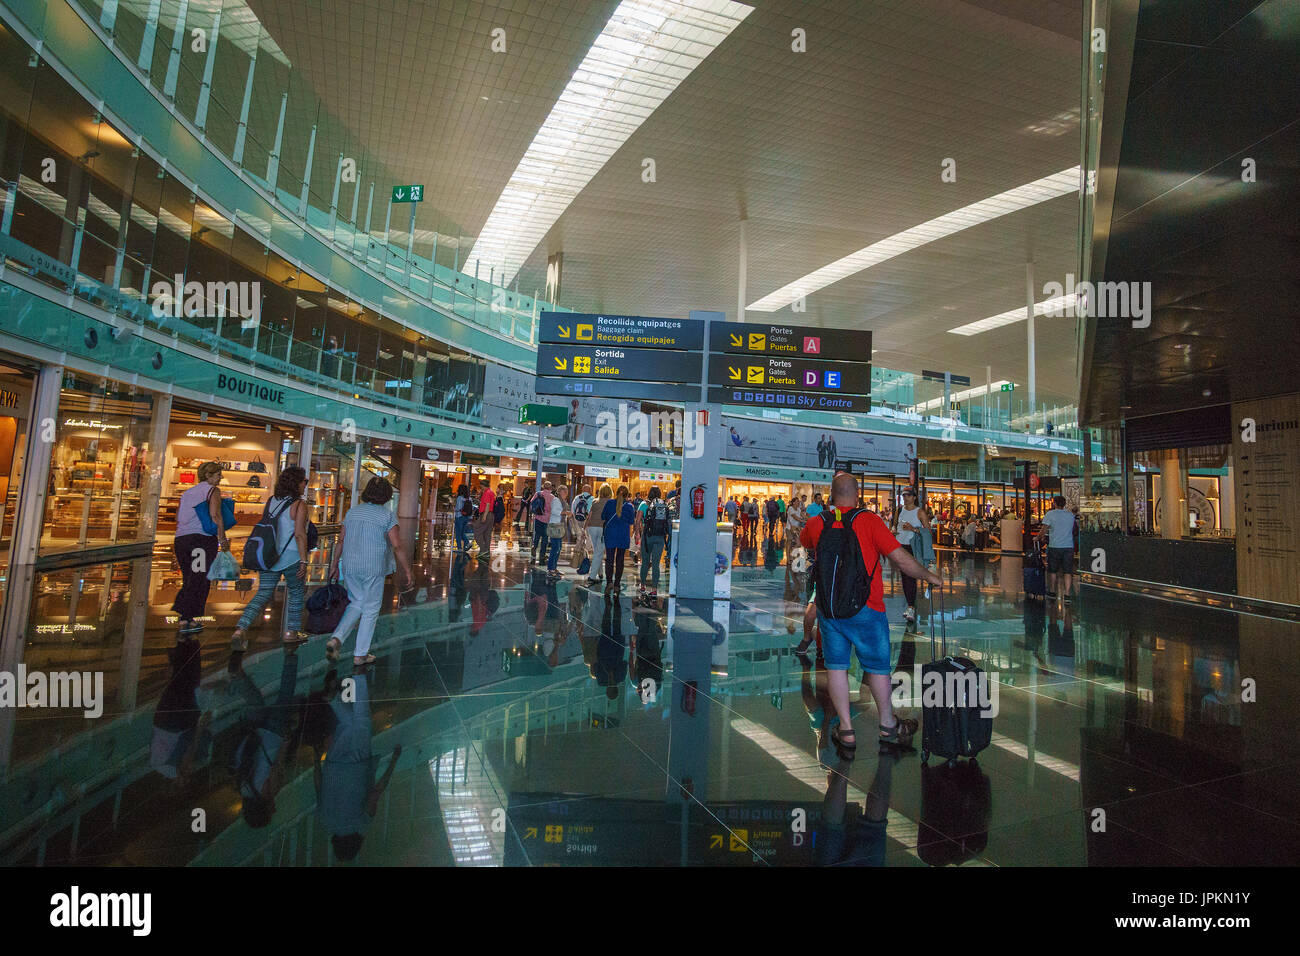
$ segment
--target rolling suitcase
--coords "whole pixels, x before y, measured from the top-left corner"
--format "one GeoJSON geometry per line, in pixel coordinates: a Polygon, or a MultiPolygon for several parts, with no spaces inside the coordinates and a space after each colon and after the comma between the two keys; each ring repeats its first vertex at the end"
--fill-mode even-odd
{"type": "Polygon", "coordinates": [[[1023,576],[1023,585],[1026,596],[1046,597],[1046,576],[1043,561],[1042,552],[1036,541],[1031,551],[1024,559],[1023,576]]]}
{"type": "Polygon", "coordinates": [[[946,649],[946,622],[944,618],[943,587],[939,591],[939,613],[942,638],[941,659],[934,659],[934,622],[931,608],[931,635],[932,661],[922,666],[922,763],[927,762],[931,754],[944,758],[952,765],[959,756],[972,759],[991,743],[993,717],[984,715],[977,689],[981,681],[982,670],[969,658],[948,656],[946,649]],[[932,689],[936,680],[942,691],[935,702],[936,691],[932,689]]]}
{"type": "Polygon", "coordinates": [[[922,861],[932,866],[958,865],[986,850],[991,812],[991,782],[974,760],[960,762],[953,765],[921,766],[920,818],[918,824],[917,854],[922,861]]]}

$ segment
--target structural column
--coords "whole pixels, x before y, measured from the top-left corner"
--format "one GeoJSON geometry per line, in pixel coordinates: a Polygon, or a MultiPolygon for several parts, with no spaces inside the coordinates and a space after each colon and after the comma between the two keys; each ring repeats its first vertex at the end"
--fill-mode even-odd
{"type": "Polygon", "coordinates": [[[420,494],[421,472],[420,465],[414,460],[411,445],[401,445],[394,443],[395,458],[399,448],[405,453],[400,460],[400,471],[397,514],[400,532],[407,555],[414,561],[414,549],[420,513],[420,494]]]}
{"type": "Polygon", "coordinates": [[[1036,360],[1035,337],[1035,295],[1034,266],[1033,262],[1027,262],[1026,267],[1027,320],[1027,380],[1029,408],[1027,410],[1031,423],[1036,403],[1036,360]]]}
{"type": "MultiPolygon", "coordinates": [[[[132,561],[130,594],[125,623],[121,662],[121,680],[119,690],[119,705],[124,712],[135,708],[137,701],[138,682],[151,588],[151,558],[147,556],[132,561]]],[[[147,468],[144,484],[140,491],[139,542],[153,542],[155,538],[165,461],[165,453],[173,400],[171,394],[161,393],[154,396],[153,410],[145,456],[147,468]]]]}

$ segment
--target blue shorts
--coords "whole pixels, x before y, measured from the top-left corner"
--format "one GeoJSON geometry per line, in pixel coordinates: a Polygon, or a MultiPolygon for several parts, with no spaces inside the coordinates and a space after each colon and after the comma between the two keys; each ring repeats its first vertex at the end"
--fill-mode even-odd
{"type": "Polygon", "coordinates": [[[888,674],[892,673],[888,615],[865,605],[854,617],[845,619],[830,619],[818,614],[818,623],[821,634],[824,659],[828,670],[848,670],[852,651],[855,650],[863,671],[869,674],[888,674]]]}

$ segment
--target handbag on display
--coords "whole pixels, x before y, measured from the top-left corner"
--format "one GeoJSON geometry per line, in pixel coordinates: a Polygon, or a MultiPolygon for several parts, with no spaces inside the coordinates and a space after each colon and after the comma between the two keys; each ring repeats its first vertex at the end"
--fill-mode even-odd
{"type": "Polygon", "coordinates": [[[252,473],[250,476],[246,486],[252,488],[261,488],[261,481],[257,473],[252,473]]]}
{"type": "Polygon", "coordinates": [[[251,460],[248,465],[248,471],[256,473],[266,473],[266,466],[261,462],[260,455],[251,460]]]}

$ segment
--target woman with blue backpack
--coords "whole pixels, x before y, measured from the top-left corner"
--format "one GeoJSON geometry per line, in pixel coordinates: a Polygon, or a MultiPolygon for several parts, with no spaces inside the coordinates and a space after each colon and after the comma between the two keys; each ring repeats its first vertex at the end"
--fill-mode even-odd
{"type": "Polygon", "coordinates": [[[282,471],[276,483],[273,496],[264,509],[262,519],[253,530],[245,553],[244,566],[258,570],[258,591],[246,606],[231,637],[231,650],[242,651],[248,647],[247,632],[270,602],[282,576],[286,587],[286,626],[283,638],[285,645],[294,646],[309,639],[301,630],[308,556],[308,504],[303,497],[307,484],[307,473],[301,466],[289,466],[282,471]],[[259,534],[265,528],[269,533],[259,534]]]}

